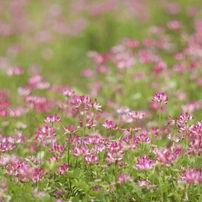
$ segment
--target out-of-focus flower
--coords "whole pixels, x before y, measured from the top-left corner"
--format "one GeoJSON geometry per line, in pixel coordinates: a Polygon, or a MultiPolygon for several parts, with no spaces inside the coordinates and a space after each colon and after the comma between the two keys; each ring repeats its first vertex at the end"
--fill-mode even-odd
{"type": "Polygon", "coordinates": [[[133,181],[133,178],[130,176],[126,174],[120,174],[118,177],[117,183],[118,182],[120,184],[125,183],[129,181],[133,181]]]}
{"type": "Polygon", "coordinates": [[[118,130],[118,128],[117,124],[112,121],[108,120],[107,120],[101,125],[104,127],[108,130],[118,130]]]}
{"type": "Polygon", "coordinates": [[[160,103],[167,104],[168,100],[168,95],[167,97],[166,93],[162,92],[158,93],[157,93],[153,96],[152,101],[155,102],[160,103]]]}
{"type": "Polygon", "coordinates": [[[56,115],[51,115],[47,116],[44,120],[44,123],[51,123],[60,122],[61,120],[59,116],[55,114],[56,115]]]}
{"type": "Polygon", "coordinates": [[[7,75],[10,76],[16,75],[20,75],[24,74],[24,70],[20,67],[11,67],[13,68],[9,68],[7,72],[7,75]]]}
{"type": "Polygon", "coordinates": [[[140,170],[148,170],[153,169],[155,165],[154,161],[149,158],[149,157],[145,155],[146,156],[138,157],[137,160],[137,165],[132,167],[135,169],[140,170]]]}
{"type": "Polygon", "coordinates": [[[184,171],[181,175],[181,177],[177,180],[181,181],[184,181],[189,184],[198,184],[202,182],[202,177],[199,169],[188,168],[188,169],[184,171]]]}

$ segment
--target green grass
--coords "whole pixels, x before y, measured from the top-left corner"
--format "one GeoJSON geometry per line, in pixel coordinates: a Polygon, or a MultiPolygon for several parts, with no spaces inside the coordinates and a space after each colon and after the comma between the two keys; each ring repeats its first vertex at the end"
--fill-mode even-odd
{"type": "MultiPolygon", "coordinates": [[[[200,143],[202,134],[200,127],[202,102],[201,87],[195,83],[201,76],[200,60],[198,69],[189,70],[189,63],[196,61],[195,55],[190,55],[181,61],[175,61],[174,55],[188,46],[189,40],[183,39],[182,32],[190,35],[195,32],[194,23],[200,16],[200,12],[193,18],[188,17],[185,12],[188,5],[192,5],[202,8],[198,1],[182,0],[177,1],[181,7],[181,12],[175,16],[165,13],[164,6],[169,1],[143,1],[148,16],[147,20],[140,19],[124,7],[123,1],[118,11],[107,13],[100,16],[92,16],[84,9],[83,13],[76,15],[70,8],[74,0],[68,1],[42,1],[29,1],[25,11],[27,22],[30,22],[31,30],[25,27],[27,32],[21,33],[16,31],[9,36],[0,36],[0,55],[7,60],[9,64],[0,69],[0,90],[8,91],[8,97],[0,97],[0,201],[56,201],[71,201],[75,202],[84,201],[106,202],[139,201],[180,202],[185,199],[192,202],[200,202],[201,181],[196,178],[201,175],[201,147],[200,143]],[[114,57],[119,55],[110,55],[109,59],[101,65],[107,65],[110,71],[108,75],[100,74],[96,69],[97,65],[87,56],[87,52],[93,50],[101,54],[110,53],[111,48],[122,43],[123,38],[129,38],[141,41],[147,38],[159,40],[159,33],[151,34],[149,28],[155,25],[159,25],[165,28],[164,38],[173,45],[175,49],[161,50],[154,46],[146,47],[142,45],[134,50],[124,47],[122,55],[127,54],[134,57],[136,61],[133,67],[129,69],[118,69],[114,57]],[[87,27],[78,34],[74,36],[58,33],[52,26],[48,26],[47,20],[53,20],[48,14],[51,3],[61,5],[62,13],[59,18],[70,24],[81,17],[87,21],[87,27]],[[17,89],[21,87],[27,87],[29,79],[33,76],[30,69],[34,64],[39,68],[39,74],[50,83],[50,88],[42,90],[37,87],[38,82],[32,86],[28,86],[31,90],[30,97],[23,96],[18,94],[17,89]],[[139,62],[138,50],[147,50],[160,57],[168,65],[167,69],[158,74],[153,71],[156,61],[148,64],[139,62]],[[163,106],[165,110],[151,109],[152,97],[158,92],[165,92],[168,96],[168,104],[163,106]],[[190,114],[194,116],[194,120],[186,120],[186,114],[182,114],[182,106],[192,102],[198,102],[199,106],[190,114]],[[141,120],[135,118],[131,123],[127,122],[128,116],[133,116],[127,112],[117,113],[119,107],[127,107],[131,113],[140,113],[143,109],[146,117],[141,120]],[[52,39],[44,43],[37,43],[35,39],[36,33],[42,30],[50,32],[52,39]],[[12,66],[22,67],[25,71],[24,75],[14,76],[9,77],[6,72],[12,66]],[[182,24],[182,30],[169,30],[166,23],[171,20],[180,20],[182,24]],[[50,132],[41,133],[41,129],[46,130],[50,125],[55,128],[57,146],[53,147],[54,139],[49,140],[50,132]],[[74,91],[76,95],[64,96],[59,88],[53,92],[55,86],[65,86],[74,91]],[[57,114],[61,119],[60,123],[44,123],[45,116],[57,114]],[[91,68],[94,76],[88,78],[81,77],[80,71],[84,68],[91,68]],[[171,67],[177,63],[182,63],[186,68],[184,73],[174,72],[171,67]],[[22,107],[25,113],[16,118],[9,115],[16,107],[22,107]],[[107,129],[102,125],[108,120],[117,125],[118,129],[107,129]],[[192,181],[191,183],[184,181],[180,182],[179,178],[184,175],[183,172],[187,172],[192,181]],[[39,180],[35,182],[34,173],[40,169],[45,172],[39,180]],[[58,174],[58,168],[65,163],[69,165],[68,171],[58,174]],[[21,47],[22,51],[16,54],[10,50],[17,45],[21,47]],[[14,154],[20,159],[21,163],[11,160],[4,164],[14,154]],[[170,115],[175,123],[171,126],[165,126],[170,115]],[[102,104],[102,112],[98,111],[95,107],[97,102],[102,104]],[[169,135],[179,138],[181,142],[176,142],[169,139],[169,135]],[[119,182],[121,174],[126,174],[126,182],[119,182]],[[137,78],[137,72],[143,72],[146,76],[141,79],[137,78]],[[23,142],[17,139],[20,133],[27,139],[23,142]],[[147,181],[148,186],[139,186],[139,181],[147,181]],[[136,169],[146,158],[147,163],[142,163],[143,169],[136,169]],[[8,116],[1,115],[3,109],[7,110],[8,116]],[[45,53],[53,54],[50,58],[43,57],[45,53]],[[91,95],[91,101],[88,102],[87,95],[91,95]],[[191,137],[192,132],[197,133],[196,137],[191,137]],[[186,97],[177,96],[177,91],[186,97]],[[74,127],[73,131],[69,132],[70,126],[74,127]],[[187,154],[194,149],[195,154],[187,154]],[[8,173],[16,166],[12,174],[8,173]],[[81,155],[75,156],[79,150],[81,155]],[[49,160],[56,157],[57,161],[49,160]],[[185,132],[178,131],[186,128],[185,132]],[[147,165],[153,166],[150,170],[147,165]],[[9,102],[11,106],[5,107],[9,102]],[[95,85],[100,85],[96,90],[95,85]],[[30,102],[24,101],[30,98],[30,102]]],[[[3,20],[10,22],[12,18],[5,10],[1,15],[3,20]]],[[[91,0],[86,7],[96,2],[91,0]]],[[[8,0],[9,5],[13,2],[8,0]]]]}

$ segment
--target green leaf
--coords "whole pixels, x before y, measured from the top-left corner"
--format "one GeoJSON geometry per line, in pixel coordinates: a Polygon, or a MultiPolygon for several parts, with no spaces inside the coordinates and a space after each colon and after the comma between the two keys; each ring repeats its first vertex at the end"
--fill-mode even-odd
{"type": "Polygon", "coordinates": [[[69,178],[74,178],[74,171],[72,170],[73,171],[69,171],[68,170],[67,175],[69,178]]]}
{"type": "Polygon", "coordinates": [[[72,200],[70,201],[75,202],[80,202],[79,198],[77,196],[70,199],[72,200]]]}

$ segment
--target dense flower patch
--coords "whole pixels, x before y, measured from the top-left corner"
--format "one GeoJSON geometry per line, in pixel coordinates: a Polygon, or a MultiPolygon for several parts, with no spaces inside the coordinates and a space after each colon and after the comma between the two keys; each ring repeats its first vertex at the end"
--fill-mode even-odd
{"type": "MultiPolygon", "coordinates": [[[[85,94],[70,85],[64,85],[52,82],[45,78],[38,68],[34,66],[28,69],[15,65],[10,65],[0,68],[2,84],[0,91],[0,201],[54,201],[58,202],[69,201],[171,201],[202,201],[201,189],[202,185],[201,155],[202,151],[202,118],[201,114],[202,104],[202,43],[201,39],[202,21],[196,16],[201,13],[195,7],[188,7],[182,11],[180,5],[173,3],[165,6],[169,20],[165,25],[153,24],[148,31],[147,37],[140,40],[131,37],[125,38],[119,44],[112,47],[105,53],[90,50],[87,54],[90,66],[81,70],[81,74],[86,84],[85,94]],[[190,19],[192,32],[188,33],[183,22],[179,20],[179,12],[190,19]]],[[[85,29],[87,20],[76,22],[79,26],[70,27],[60,19],[62,15],[61,7],[55,6],[49,10],[52,21],[52,28],[61,34],[75,35],[85,29]]],[[[98,4],[90,4],[88,8],[89,15],[98,16],[117,10],[118,3],[114,1],[108,1],[98,4]]],[[[11,36],[14,32],[23,32],[23,26],[28,26],[24,20],[25,24],[17,28],[8,24],[0,23],[0,31],[1,35],[11,36]]],[[[13,3],[14,16],[21,14],[14,24],[24,19],[24,13],[15,10],[24,11],[23,6],[28,1],[20,1],[19,7],[13,3]]],[[[37,43],[44,43],[52,37],[45,32],[36,35],[37,43]]],[[[72,4],[72,9],[76,9],[79,14],[86,9],[84,0],[77,4],[72,4]]],[[[142,4],[138,1],[127,1],[124,5],[130,10],[127,3],[137,2],[136,7],[143,11],[149,9],[147,4],[142,4]]],[[[137,11],[138,18],[144,21],[148,17],[137,11]]]]}

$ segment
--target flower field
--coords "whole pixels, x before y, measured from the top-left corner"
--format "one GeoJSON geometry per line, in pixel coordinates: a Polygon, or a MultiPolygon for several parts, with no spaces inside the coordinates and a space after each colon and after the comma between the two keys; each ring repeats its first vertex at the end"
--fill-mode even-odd
{"type": "Polygon", "coordinates": [[[84,0],[57,1],[51,0],[34,1],[24,0],[7,0],[0,3],[0,71],[0,201],[4,202],[44,202],[148,202],[202,202],[202,114],[202,7],[198,1],[180,0],[171,2],[164,0],[151,1],[147,0],[106,0],[102,1],[84,0]]]}

